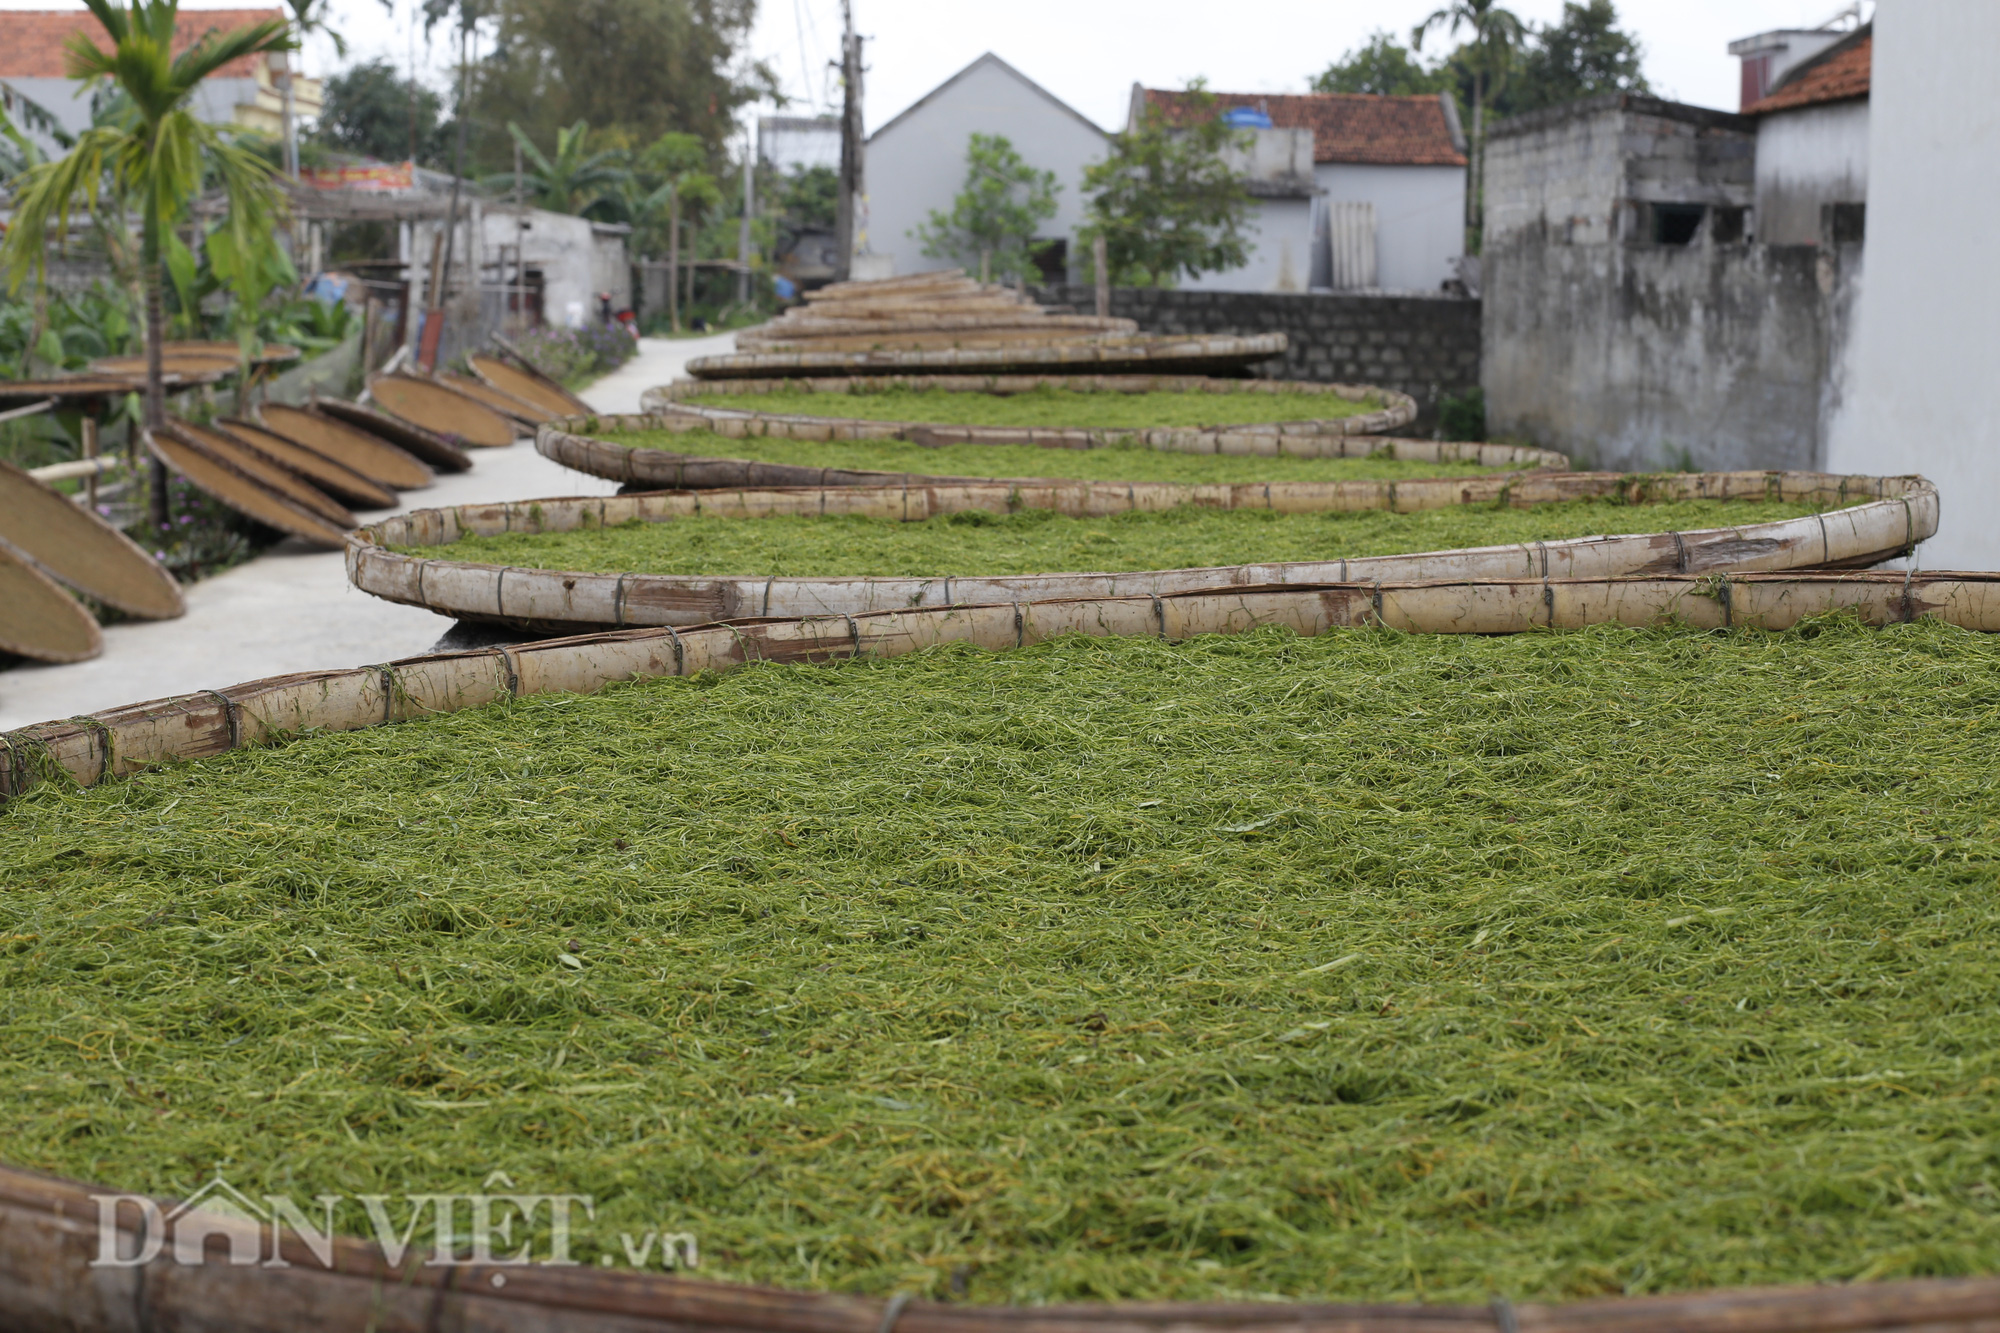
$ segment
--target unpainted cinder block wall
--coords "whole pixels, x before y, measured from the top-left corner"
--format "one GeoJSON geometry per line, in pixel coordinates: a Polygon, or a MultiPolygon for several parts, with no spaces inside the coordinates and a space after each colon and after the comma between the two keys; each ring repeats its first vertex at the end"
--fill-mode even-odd
{"type": "MultiPolygon", "coordinates": [[[[1111,315],[1135,320],[1144,332],[1166,334],[1284,332],[1289,344],[1286,355],[1255,370],[1260,377],[1376,385],[1412,395],[1421,414],[1408,433],[1427,437],[1436,427],[1439,402],[1479,387],[1481,376],[1481,303],[1467,298],[1310,293],[1239,293],[1117,288],[1112,291],[1111,315]]],[[[1094,290],[1087,286],[1037,289],[1036,300],[1086,313],[1094,310],[1094,290]]]]}

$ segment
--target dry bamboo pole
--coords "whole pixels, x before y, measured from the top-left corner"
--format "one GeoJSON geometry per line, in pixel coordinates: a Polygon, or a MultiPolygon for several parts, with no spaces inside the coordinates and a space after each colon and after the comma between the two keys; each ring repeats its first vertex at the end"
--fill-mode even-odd
{"type": "Polygon", "coordinates": [[[145,1213],[133,1203],[113,1207],[114,1229],[99,1237],[99,1200],[112,1191],[0,1166],[0,1308],[22,1333],[126,1333],[132,1329],[198,1328],[213,1333],[286,1333],[302,1327],[369,1328],[394,1333],[477,1328],[493,1333],[831,1333],[1456,1333],[1863,1333],[1989,1333],[2000,1324],[2000,1278],[1944,1279],[1694,1292],[1549,1305],[1493,1301],[1485,1305],[1142,1303],[995,1307],[782,1290],[639,1272],[492,1263],[425,1264],[428,1252],[392,1265],[376,1245],[339,1236],[317,1249],[300,1235],[197,1212],[172,1221],[173,1201],[158,1200],[160,1253],[147,1262],[115,1267],[96,1263],[101,1243],[122,1259],[140,1256],[145,1213]],[[176,1263],[173,1243],[185,1228],[254,1245],[265,1264],[176,1263]]]}
{"type": "Polygon", "coordinates": [[[1142,441],[1111,433],[1039,429],[913,426],[907,423],[765,417],[757,420],[707,419],[672,412],[665,414],[567,418],[537,428],[536,451],[566,467],[644,489],[713,489],[735,487],[802,487],[920,485],[1005,479],[815,467],[688,454],[626,445],[594,437],[599,432],[713,433],[730,439],[775,436],[805,440],[840,441],[908,438],[927,443],[1029,444],[1053,448],[1089,448],[1137,442],[1166,451],[1272,457],[1362,458],[1380,457],[1430,462],[1473,462],[1486,467],[1563,470],[1569,463],[1563,454],[1522,446],[1414,440],[1351,434],[1317,434],[1235,429],[1214,432],[1167,430],[1144,431],[1142,441]]]}
{"type": "Polygon", "coordinates": [[[2000,572],[1932,573],[1866,571],[1651,576],[1607,579],[1467,579],[1207,589],[1151,595],[918,608],[698,627],[630,629],[468,652],[422,656],[381,665],[286,676],[128,706],[0,734],[0,797],[17,795],[46,778],[62,776],[87,786],[165,763],[273,743],[310,730],[354,730],[541,693],[590,693],[616,682],[734,669],[748,662],[824,663],[859,655],[894,657],[938,644],[963,643],[994,650],[1027,646],[1068,634],[1184,638],[1279,627],[1307,636],[1347,629],[1384,628],[1406,633],[1499,634],[1611,624],[1639,627],[1678,622],[1695,629],[1786,629],[1810,617],[1842,612],[1875,627],[1929,617],[1976,632],[2000,632],[2000,572]]]}
{"type": "Polygon", "coordinates": [[[378,597],[458,617],[562,634],[609,627],[688,625],[747,618],[847,615],[899,608],[1165,594],[1226,587],[1518,577],[1597,578],[1866,566],[1911,550],[1937,530],[1938,496],[1924,478],[1748,471],[1639,478],[1609,473],[1572,473],[1395,482],[1368,481],[1190,486],[1164,483],[1031,482],[680,492],[566,498],[416,511],[384,520],[350,535],[345,566],[353,585],[378,597]],[[1076,572],[997,576],[865,577],[693,576],[582,572],[494,565],[406,554],[389,547],[447,548],[464,536],[566,531],[695,517],[852,516],[915,522],[946,513],[1046,509],[1075,518],[1181,506],[1290,512],[1418,511],[1456,505],[1532,505],[1613,496],[1632,504],[1693,498],[1786,500],[1848,506],[1822,514],[1735,527],[1587,538],[1377,557],[1115,573],[1076,572]]]}

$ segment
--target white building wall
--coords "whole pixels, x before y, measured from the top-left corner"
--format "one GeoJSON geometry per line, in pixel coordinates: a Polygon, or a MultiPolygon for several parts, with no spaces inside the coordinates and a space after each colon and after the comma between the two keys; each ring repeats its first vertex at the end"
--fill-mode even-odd
{"type": "MultiPolygon", "coordinates": [[[[46,109],[69,134],[80,134],[91,125],[91,97],[82,80],[63,78],[8,78],[4,80],[7,86],[46,109]]],[[[237,104],[255,101],[258,85],[253,77],[207,79],[198,87],[190,103],[198,119],[211,124],[229,124],[235,120],[237,104]]],[[[47,136],[32,133],[28,136],[54,157],[62,150],[47,136]]]]}
{"type": "Polygon", "coordinates": [[[1244,231],[1248,260],[1242,268],[1206,273],[1195,279],[1183,278],[1177,285],[1180,290],[1259,293],[1307,291],[1314,268],[1314,228],[1319,208],[1315,197],[1254,199],[1244,231]]]}
{"type": "MultiPolygon", "coordinates": [[[[1461,167],[1364,165],[1318,163],[1313,174],[1326,202],[1370,202],[1376,210],[1377,285],[1386,290],[1432,293],[1457,273],[1456,262],[1463,254],[1466,171],[1461,167]]],[[[1326,244],[1325,203],[1318,208],[1314,225],[1315,245],[1326,244]]],[[[1323,258],[1315,255],[1314,274],[1323,274],[1329,267],[1323,258]]]]}
{"type": "Polygon", "coordinates": [[[868,141],[865,171],[868,203],[867,244],[874,253],[891,257],[894,275],[953,268],[955,261],[928,257],[911,233],[924,224],[932,210],[947,212],[965,182],[967,141],[974,132],[1005,136],[1027,164],[1055,173],[1059,187],[1056,216],[1043,225],[1042,236],[1068,239],[1072,269],[1078,260],[1075,232],[1084,222],[1083,170],[1106,152],[1106,134],[994,57],[985,56],[882,129],[868,141]]]}
{"type": "Polygon", "coordinates": [[[1833,424],[1829,462],[1834,470],[1884,474],[1920,472],[1940,486],[1941,533],[1918,551],[1922,566],[1939,569],[2000,569],[2000,526],[1991,517],[2000,497],[2000,425],[1989,390],[2000,331],[2000,263],[1993,251],[1992,220],[2000,214],[2000,121],[1991,96],[1991,52],[2000,48],[2000,5],[1986,0],[1884,0],[1877,10],[1873,60],[1865,282],[1861,290],[1847,393],[1833,424]]]}
{"type": "MultiPolygon", "coordinates": [[[[599,282],[598,244],[591,222],[584,218],[530,209],[525,233],[518,228],[519,217],[509,209],[493,207],[486,210],[479,223],[485,258],[500,259],[504,248],[510,281],[513,261],[512,248],[518,241],[526,267],[540,270],[543,276],[543,308],[546,321],[555,326],[595,320],[597,308],[596,292],[608,289],[599,282]]],[[[428,257],[430,238],[426,228],[416,241],[415,254],[428,257]]],[[[629,272],[623,286],[629,304],[629,272]]]]}
{"type": "Polygon", "coordinates": [[[1864,99],[1763,115],[1758,123],[1755,178],[1756,240],[1771,244],[1814,244],[1820,241],[1820,207],[1823,203],[1864,201],[1867,197],[1870,102],[1864,99]]]}

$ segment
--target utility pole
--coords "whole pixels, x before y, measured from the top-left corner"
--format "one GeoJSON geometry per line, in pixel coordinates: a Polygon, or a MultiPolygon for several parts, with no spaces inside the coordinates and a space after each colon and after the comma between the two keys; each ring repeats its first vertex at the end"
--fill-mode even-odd
{"type": "Polygon", "coordinates": [[[739,228],[738,246],[737,305],[747,307],[750,297],[751,218],[753,209],[754,140],[751,131],[746,128],[743,179],[742,215],[739,228]]]}
{"type": "Polygon", "coordinates": [[[843,0],[842,76],[844,93],[841,144],[840,179],[836,225],[837,239],[836,282],[850,279],[856,236],[856,210],[865,192],[862,92],[863,65],[861,40],[854,30],[852,0],[843,0]]]}

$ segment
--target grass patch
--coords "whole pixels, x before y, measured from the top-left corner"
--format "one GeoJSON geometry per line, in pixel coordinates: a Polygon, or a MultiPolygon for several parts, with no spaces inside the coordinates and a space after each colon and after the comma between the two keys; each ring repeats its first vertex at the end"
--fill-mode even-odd
{"type": "Polygon", "coordinates": [[[588,572],[808,576],[1017,574],[1063,570],[1122,571],[1342,558],[1608,534],[1735,526],[1815,513],[1816,508],[1799,503],[1701,500],[1634,506],[1602,499],[1523,507],[1461,506],[1404,515],[1382,511],[1312,514],[1194,508],[1080,520],[1037,509],[1004,515],[975,511],[912,522],[856,517],[694,518],[563,533],[467,537],[447,547],[401,548],[411,555],[588,572]]]}
{"type": "Polygon", "coordinates": [[[899,441],[821,442],[768,437],[730,438],[707,432],[636,431],[599,433],[594,437],[630,447],[709,457],[748,459],[764,462],[942,476],[1213,483],[1370,479],[1389,480],[1480,474],[1518,469],[1483,467],[1475,463],[1402,460],[1387,457],[1341,458],[1271,457],[1177,453],[1121,443],[1086,449],[1049,448],[1029,445],[954,444],[934,447],[899,441]]]}
{"type": "Polygon", "coordinates": [[[1196,428],[1350,417],[1381,409],[1380,401],[1353,401],[1331,394],[1244,392],[1240,393],[1176,392],[1117,393],[1042,386],[1027,392],[1006,395],[903,388],[872,389],[835,394],[796,389],[750,395],[703,395],[687,401],[704,406],[762,413],[945,424],[1087,429],[1196,428]]]}
{"type": "Polygon", "coordinates": [[[1999,644],[1931,623],[1873,632],[1832,621],[1782,635],[1604,630],[1485,639],[1377,634],[1061,642],[1003,655],[956,648],[826,669],[777,667],[553,697],[223,757],[86,792],[43,790],[0,812],[0,1126],[11,1162],[150,1192],[190,1191],[219,1166],[252,1195],[472,1190],[499,1168],[521,1188],[595,1195],[576,1253],[587,1263],[645,1227],[696,1232],[708,1275],[847,1290],[944,1289],[962,1269],[972,1299],[1319,1297],[1482,1300],[2000,1270],[2000,1035],[1991,980],[2000,968],[1999,644]]]}

